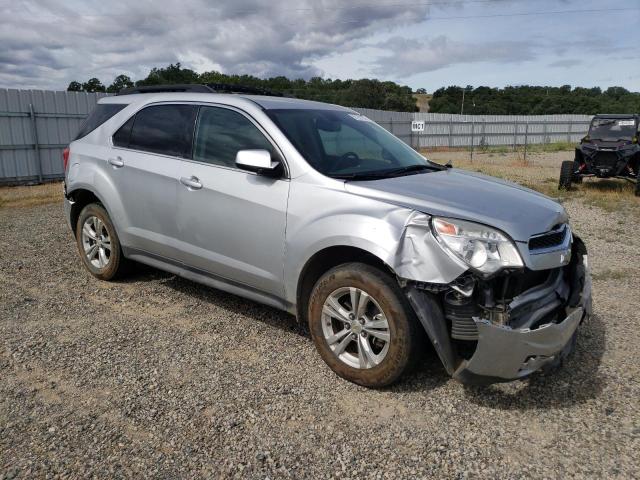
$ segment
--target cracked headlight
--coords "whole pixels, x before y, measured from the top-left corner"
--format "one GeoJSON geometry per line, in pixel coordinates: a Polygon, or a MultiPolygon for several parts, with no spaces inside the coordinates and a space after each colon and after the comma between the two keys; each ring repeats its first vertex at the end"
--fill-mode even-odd
{"type": "Polygon", "coordinates": [[[503,268],[523,266],[522,258],[512,240],[499,230],[484,225],[462,220],[433,217],[431,223],[434,236],[449,254],[462,261],[472,268],[486,274],[491,274],[503,268]]]}

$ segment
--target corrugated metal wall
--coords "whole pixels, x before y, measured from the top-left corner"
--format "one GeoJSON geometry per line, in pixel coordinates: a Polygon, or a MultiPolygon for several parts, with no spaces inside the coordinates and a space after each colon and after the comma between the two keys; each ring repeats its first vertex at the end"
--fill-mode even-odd
{"type": "Polygon", "coordinates": [[[481,116],[431,113],[391,112],[367,109],[355,109],[376,122],[415,148],[442,147],[461,147],[499,145],[517,145],[562,142],[577,142],[586,134],[592,116],[567,114],[563,115],[541,115],[523,116],[491,115],[481,116]],[[420,133],[411,131],[411,122],[415,120],[425,122],[425,131],[420,133]]]}
{"type": "Polygon", "coordinates": [[[101,93],[61,92],[34,90],[0,89],[0,183],[28,183],[63,177],[62,150],[76,134],[82,122],[94,106],[99,98],[106,95],[101,93]]]}
{"type": "MultiPolygon", "coordinates": [[[[82,122],[99,99],[106,95],[101,93],[61,92],[34,90],[0,89],[0,184],[15,183],[34,183],[63,177],[62,150],[76,134],[82,122]]],[[[460,147],[492,145],[517,145],[565,141],[576,142],[586,133],[591,116],[581,115],[509,116],[481,116],[381,111],[368,109],[355,109],[378,123],[414,148],[437,147],[460,147]],[[411,132],[411,124],[413,120],[425,121],[425,131],[421,133],[411,132]]]]}

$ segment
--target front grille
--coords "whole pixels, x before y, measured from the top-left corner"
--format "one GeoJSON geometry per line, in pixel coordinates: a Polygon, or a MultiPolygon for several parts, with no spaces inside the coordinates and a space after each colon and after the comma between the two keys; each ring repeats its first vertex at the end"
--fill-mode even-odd
{"type": "Polygon", "coordinates": [[[530,251],[552,248],[563,244],[568,229],[564,225],[558,230],[554,230],[530,238],[528,245],[530,251]]]}
{"type": "Polygon", "coordinates": [[[612,151],[598,151],[594,157],[593,163],[596,168],[601,168],[612,169],[616,166],[618,158],[616,152],[612,151]]]}

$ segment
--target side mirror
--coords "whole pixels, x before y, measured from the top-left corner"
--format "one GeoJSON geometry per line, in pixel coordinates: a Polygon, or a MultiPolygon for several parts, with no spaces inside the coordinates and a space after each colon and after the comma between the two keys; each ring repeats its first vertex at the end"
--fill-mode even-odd
{"type": "Polygon", "coordinates": [[[279,174],[281,165],[279,161],[273,161],[270,152],[266,150],[241,150],[237,152],[235,162],[238,168],[263,175],[272,176],[279,174]]]}

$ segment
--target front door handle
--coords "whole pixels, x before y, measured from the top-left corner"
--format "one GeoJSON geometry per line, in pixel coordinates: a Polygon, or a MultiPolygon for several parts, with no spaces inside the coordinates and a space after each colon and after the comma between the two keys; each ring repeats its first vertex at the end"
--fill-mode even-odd
{"type": "Polygon", "coordinates": [[[201,189],[202,185],[197,177],[193,176],[189,177],[181,177],[179,182],[191,189],[196,190],[201,189]]]}
{"type": "Polygon", "coordinates": [[[124,162],[121,157],[117,157],[113,158],[113,157],[108,159],[108,163],[117,168],[123,167],[124,166],[124,162]]]}

